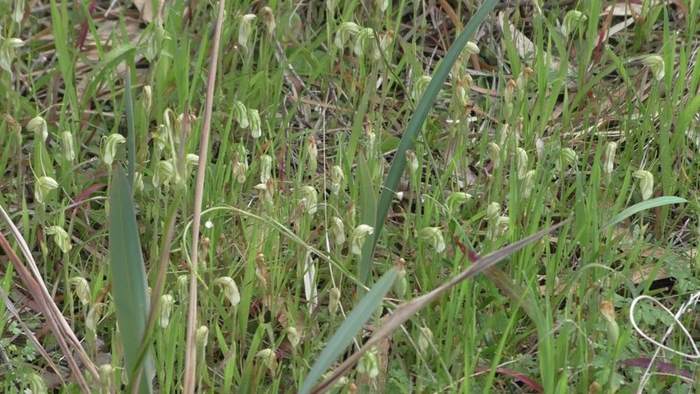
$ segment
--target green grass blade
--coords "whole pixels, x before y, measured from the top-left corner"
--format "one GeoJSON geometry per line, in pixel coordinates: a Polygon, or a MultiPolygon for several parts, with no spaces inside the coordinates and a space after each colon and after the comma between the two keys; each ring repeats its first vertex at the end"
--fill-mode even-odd
{"type": "Polygon", "coordinates": [[[134,175],[135,173],[136,142],[134,120],[134,112],[131,82],[131,71],[129,66],[127,64],[127,70],[125,78],[125,90],[124,94],[126,118],[127,122],[127,144],[128,148],[127,150],[128,158],[127,177],[129,184],[133,186],[134,175]]]}
{"type": "MultiPolygon", "coordinates": [[[[114,170],[110,192],[109,233],[110,264],[112,283],[112,294],[116,309],[116,313],[123,343],[127,369],[131,372],[139,355],[139,350],[144,333],[148,314],[147,284],[144,263],[142,255],[130,185],[122,169],[118,165],[114,170]]],[[[152,363],[146,360],[139,386],[139,393],[152,393],[151,382],[154,373],[152,363]]]]}
{"type": "MultiPolygon", "coordinates": [[[[364,157],[360,157],[357,170],[358,174],[360,190],[359,189],[361,222],[368,225],[372,226],[376,216],[376,194],[372,184],[371,176],[367,161],[364,157]]],[[[361,258],[360,264],[358,264],[358,278],[361,283],[367,285],[371,271],[371,264],[372,260],[361,258]]],[[[370,252],[371,243],[367,242],[363,246],[363,255],[370,252]]],[[[364,293],[364,288],[358,286],[359,294],[364,293]]]]}
{"type": "Polygon", "coordinates": [[[315,362],[305,380],[299,392],[301,394],[308,394],[311,390],[316,382],[322,375],[352,342],[353,339],[374,312],[381,304],[385,295],[391,288],[397,276],[397,272],[394,268],[385,273],[361,300],[345,320],[330,340],[315,362]]]}
{"type": "Polygon", "coordinates": [[[395,191],[406,165],[406,151],[412,148],[419,133],[437,96],[462,50],[477,29],[497,3],[495,0],[487,0],[479,8],[469,21],[464,30],[456,39],[438,66],[425,92],[419,101],[415,111],[401,139],[382,189],[378,205],[375,226],[375,230],[370,242],[370,246],[363,249],[361,266],[368,266],[370,262],[384,224],[395,191]]]}
{"type": "Polygon", "coordinates": [[[688,201],[680,197],[670,196],[664,196],[655,198],[635,204],[625,209],[613,217],[604,227],[605,228],[615,225],[635,214],[642,211],[662,206],[673,204],[685,203],[688,201]]]}

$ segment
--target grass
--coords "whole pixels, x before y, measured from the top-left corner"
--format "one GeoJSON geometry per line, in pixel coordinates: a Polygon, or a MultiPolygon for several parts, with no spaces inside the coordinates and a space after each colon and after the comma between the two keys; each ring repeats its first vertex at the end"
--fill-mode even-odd
{"type": "MultiPolygon", "coordinates": [[[[56,0],[14,12],[21,2],[0,3],[0,202],[19,231],[3,221],[0,232],[9,242],[0,261],[3,312],[0,318],[0,387],[4,391],[81,390],[63,351],[66,331],[45,318],[46,298],[35,293],[20,264],[31,264],[20,250],[23,237],[53,300],[100,374],[83,378],[104,392],[127,390],[134,351],[144,361],[150,345],[155,376],[151,386],[162,393],[183,390],[187,351],[196,359],[193,386],[204,392],[294,392],[329,377],[344,359],[359,361],[331,386],[333,391],[416,392],[635,392],[657,348],[633,330],[629,309],[638,296],[652,296],[674,313],[700,288],[698,124],[698,5],[694,2],[644,3],[626,28],[617,29],[630,15],[608,13],[610,3],[596,0],[498,5],[479,26],[469,23],[481,2],[267,2],[227,1],[213,95],[208,156],[200,148],[218,3],[173,1],[164,11],[162,23],[143,23],[137,10],[120,2],[105,16],[109,2],[78,3],[56,0]],[[144,307],[140,333],[127,339],[120,293],[127,283],[113,269],[118,252],[141,252],[154,316],[144,307]],[[116,193],[127,199],[130,178],[136,221],[122,249],[110,242],[116,193]],[[453,66],[440,69],[463,27],[473,31],[479,54],[461,51],[453,66]],[[460,274],[504,250],[514,251],[494,271],[457,283],[460,274]],[[529,245],[517,242],[567,218],[562,228],[529,245]],[[110,166],[104,161],[113,134],[125,135],[110,166]],[[197,168],[205,173],[200,210],[194,200],[197,168]],[[449,283],[453,286],[407,313],[405,309],[449,283]],[[192,253],[193,235],[201,221],[197,253],[192,253]],[[194,340],[187,346],[188,316],[194,340]]],[[[700,390],[697,361],[663,350],[654,358],[645,392],[687,392],[700,390]]],[[[636,323],[652,338],[662,338],[673,319],[660,307],[642,297],[633,309],[636,323]]],[[[664,343],[671,348],[692,354],[692,345],[679,328],[664,343]]],[[[680,320],[692,334],[699,326],[692,307],[680,320]]]]}

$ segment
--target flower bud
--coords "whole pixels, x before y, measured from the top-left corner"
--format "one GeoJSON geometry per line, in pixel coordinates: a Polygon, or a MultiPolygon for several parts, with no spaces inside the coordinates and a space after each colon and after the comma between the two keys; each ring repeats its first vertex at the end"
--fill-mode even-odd
{"type": "Polygon", "coordinates": [[[413,89],[411,92],[412,99],[417,102],[422,96],[432,79],[430,75],[422,75],[415,83],[413,89]]]}
{"type": "Polygon", "coordinates": [[[160,305],[159,324],[161,328],[166,328],[168,327],[174,303],[174,299],[172,295],[168,294],[161,295],[160,305]]]}
{"type": "Polygon", "coordinates": [[[246,180],[248,168],[247,153],[244,147],[240,145],[237,150],[234,160],[232,170],[235,177],[238,183],[243,184],[246,180]]]}
{"type": "Polygon", "coordinates": [[[299,344],[301,340],[301,338],[297,330],[294,326],[291,326],[286,329],[286,336],[288,340],[292,346],[292,348],[296,348],[299,344]]]}
{"type": "Polygon", "coordinates": [[[335,36],[334,43],[338,49],[343,50],[347,41],[351,36],[355,36],[360,30],[360,26],[353,22],[343,22],[339,26],[335,36]]]}
{"type": "Polygon", "coordinates": [[[196,329],[195,334],[195,340],[197,348],[202,357],[204,356],[206,348],[208,341],[208,326],[202,325],[196,329]]]}
{"type": "Polygon", "coordinates": [[[76,276],[69,279],[69,284],[73,287],[75,294],[83,305],[88,305],[90,301],[90,290],[89,285],[86,279],[80,276],[76,276]]]}
{"type": "Polygon", "coordinates": [[[249,127],[248,111],[244,104],[237,100],[234,101],[232,110],[234,119],[243,130],[249,127]]]}
{"type": "Polygon", "coordinates": [[[333,217],[331,220],[331,231],[333,235],[334,239],[334,243],[338,246],[342,246],[345,242],[346,238],[343,221],[338,217],[333,217]]]}
{"type": "Polygon", "coordinates": [[[480,53],[480,50],[476,43],[472,41],[468,41],[464,48],[465,52],[469,55],[475,55],[480,53]]]}
{"type": "Polygon", "coordinates": [[[317,212],[317,193],[316,189],[311,186],[302,186],[300,192],[301,190],[302,198],[300,203],[306,213],[313,215],[317,212]]]}
{"type": "Polygon", "coordinates": [[[307,141],[306,150],[308,155],[309,163],[309,167],[308,172],[312,173],[312,174],[316,173],[317,166],[318,160],[318,150],[316,140],[312,134],[307,141]]]}
{"type": "Polygon", "coordinates": [[[152,89],[150,85],[145,85],[143,88],[143,103],[146,114],[150,113],[150,112],[152,105],[152,89]]]}
{"type": "Polygon", "coordinates": [[[488,152],[489,154],[489,158],[492,164],[494,169],[496,169],[500,167],[500,153],[501,151],[500,146],[493,142],[490,142],[487,147],[488,152]]]}
{"type": "Polygon", "coordinates": [[[328,306],[329,312],[332,316],[333,315],[335,314],[340,304],[341,292],[337,287],[334,287],[329,290],[329,301],[328,306]]]}
{"type": "Polygon", "coordinates": [[[270,373],[274,373],[277,366],[277,357],[275,351],[269,348],[261,350],[257,353],[255,357],[261,361],[264,366],[268,369],[270,373]]]}
{"type": "Polygon", "coordinates": [[[374,232],[374,228],[366,224],[359,224],[353,231],[351,238],[351,253],[357,255],[361,255],[363,246],[368,235],[372,235],[374,232]]]}
{"type": "Polygon", "coordinates": [[[97,325],[100,319],[102,311],[107,305],[103,303],[97,303],[91,307],[85,319],[85,325],[88,331],[94,334],[97,330],[97,325]]]}
{"type": "Polygon", "coordinates": [[[516,152],[517,158],[516,162],[517,168],[518,179],[523,179],[528,170],[528,164],[529,160],[527,152],[522,148],[517,148],[516,152]]]}
{"type": "Polygon", "coordinates": [[[372,58],[378,58],[378,52],[373,48],[375,45],[375,38],[374,29],[367,27],[360,29],[355,38],[354,50],[353,50],[356,56],[362,56],[369,53],[372,58]]]}
{"type": "Polygon", "coordinates": [[[330,185],[331,191],[334,195],[338,195],[339,192],[343,186],[344,177],[344,173],[341,167],[335,164],[331,169],[330,179],[332,184],[330,185]]]}
{"type": "Polygon", "coordinates": [[[376,378],[379,374],[379,364],[377,356],[377,351],[375,347],[364,353],[358,362],[357,371],[362,374],[367,375],[371,379],[376,378]]]}
{"type": "Polygon", "coordinates": [[[640,169],[634,172],[633,176],[639,180],[639,186],[642,197],[643,200],[647,200],[652,196],[654,187],[654,178],[652,173],[648,171],[640,169]]]}
{"type": "Polygon", "coordinates": [[[273,11],[269,6],[266,6],[261,9],[261,11],[263,22],[267,28],[267,32],[270,37],[273,37],[276,28],[276,24],[275,17],[273,11]]]}
{"type": "Polygon", "coordinates": [[[237,306],[240,302],[241,297],[237,286],[235,281],[231,277],[225,276],[217,279],[214,282],[215,285],[219,285],[222,289],[225,296],[233,307],[237,306]]]}
{"type": "Polygon", "coordinates": [[[51,226],[46,229],[46,235],[54,235],[54,240],[58,247],[64,254],[69,252],[72,247],[70,237],[66,231],[60,226],[51,226]]]}
{"type": "Polygon", "coordinates": [[[600,305],[600,310],[601,314],[606,321],[608,334],[608,346],[616,346],[619,336],[619,327],[615,319],[615,313],[613,304],[609,301],[602,301],[600,305]]]}
{"type": "Polygon", "coordinates": [[[43,117],[37,116],[30,120],[26,126],[27,130],[35,134],[35,139],[39,140],[44,143],[48,137],[48,129],[47,124],[43,117]]]}
{"type": "Polygon", "coordinates": [[[604,173],[609,176],[613,172],[614,166],[614,162],[617,146],[617,142],[608,142],[608,144],[606,145],[603,157],[604,162],[603,169],[604,173]]]}
{"type": "Polygon", "coordinates": [[[407,292],[408,286],[408,281],[406,277],[406,271],[404,267],[400,267],[398,271],[396,280],[393,285],[393,290],[395,295],[400,299],[404,298],[407,292]]]}
{"type": "Polygon", "coordinates": [[[429,327],[421,327],[417,343],[419,350],[423,353],[425,353],[433,342],[433,334],[429,327]]]}
{"type": "Polygon", "coordinates": [[[419,238],[430,242],[433,247],[437,253],[441,253],[445,250],[446,246],[441,230],[437,227],[427,227],[420,230],[419,234],[419,238]]]}
{"type": "Polygon", "coordinates": [[[155,188],[159,188],[161,185],[166,186],[177,176],[176,171],[174,166],[171,160],[161,160],[156,167],[155,171],[152,178],[152,183],[155,188]]]}
{"type": "Polygon", "coordinates": [[[43,176],[38,178],[35,186],[35,197],[36,201],[42,204],[46,202],[46,199],[51,191],[57,189],[59,185],[53,178],[47,176],[43,176]]]}
{"type": "Polygon", "coordinates": [[[491,220],[495,220],[500,214],[501,210],[501,207],[499,203],[495,202],[491,202],[487,207],[486,214],[487,219],[491,220]]]}
{"type": "Polygon", "coordinates": [[[71,162],[75,159],[75,153],[72,133],[68,131],[61,132],[61,142],[63,150],[63,155],[66,161],[71,162]]]}
{"type": "Polygon", "coordinates": [[[189,278],[187,274],[183,274],[178,276],[177,281],[178,295],[180,299],[180,302],[184,303],[188,300],[189,286],[189,278]]]}
{"type": "Polygon", "coordinates": [[[522,193],[524,198],[529,198],[533,189],[536,171],[534,170],[529,170],[522,179],[522,193]]]}
{"type": "Polygon", "coordinates": [[[272,157],[268,155],[264,155],[261,157],[260,172],[260,183],[265,184],[270,180],[272,176],[272,157]]]}
{"type": "Polygon", "coordinates": [[[587,20],[586,15],[581,12],[577,10],[571,10],[566,13],[564,18],[563,23],[561,27],[561,31],[564,36],[567,36],[574,31],[587,20]]]}
{"type": "Polygon", "coordinates": [[[113,393],[113,383],[115,368],[110,364],[104,364],[99,367],[98,372],[99,376],[100,392],[103,393],[113,393]]]}
{"type": "Polygon", "coordinates": [[[243,49],[248,49],[249,39],[253,31],[254,26],[253,22],[257,16],[253,14],[247,14],[242,16],[239,26],[238,37],[238,43],[243,49]]]}
{"type": "Polygon", "coordinates": [[[127,141],[122,135],[117,133],[113,133],[104,140],[102,152],[102,159],[104,163],[111,167],[112,164],[117,152],[118,144],[123,144],[127,141]]]}
{"type": "Polygon", "coordinates": [[[563,166],[567,166],[576,167],[578,159],[578,155],[576,153],[573,149],[566,147],[568,148],[566,148],[561,149],[560,155],[561,153],[561,161],[563,166]]]}
{"type": "Polygon", "coordinates": [[[665,63],[663,58],[658,55],[654,54],[652,55],[648,55],[642,58],[642,63],[649,68],[657,81],[661,81],[665,75],[665,63]]]}
{"type": "Polygon", "coordinates": [[[405,154],[406,155],[406,159],[408,163],[409,170],[412,175],[415,174],[419,167],[419,162],[417,156],[415,152],[411,150],[407,150],[405,154]]]}
{"type": "Polygon", "coordinates": [[[250,128],[252,138],[257,139],[262,136],[261,125],[261,121],[258,109],[248,109],[248,117],[250,128]]]}
{"type": "Polygon", "coordinates": [[[469,194],[464,192],[453,192],[446,198],[446,205],[450,211],[454,212],[457,208],[473,197],[469,194]]]}

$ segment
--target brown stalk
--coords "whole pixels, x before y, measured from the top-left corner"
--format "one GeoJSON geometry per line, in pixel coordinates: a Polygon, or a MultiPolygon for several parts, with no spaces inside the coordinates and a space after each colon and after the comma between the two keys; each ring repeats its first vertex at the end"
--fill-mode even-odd
{"type": "Polygon", "coordinates": [[[225,0],[220,0],[210,60],[210,69],[208,77],[204,122],[200,138],[199,159],[196,182],[192,232],[191,267],[189,290],[190,295],[188,309],[185,364],[184,373],[184,384],[183,393],[188,394],[193,394],[195,389],[196,355],[195,333],[197,322],[197,275],[199,235],[201,220],[204,180],[206,174],[209,137],[210,132],[219,50],[222,26],[224,17],[225,0]]]}

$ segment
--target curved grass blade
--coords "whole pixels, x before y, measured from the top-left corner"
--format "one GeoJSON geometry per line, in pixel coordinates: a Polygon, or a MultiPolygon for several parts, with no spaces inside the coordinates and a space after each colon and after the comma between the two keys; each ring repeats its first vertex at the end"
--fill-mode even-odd
{"type": "Polygon", "coordinates": [[[395,190],[404,171],[406,163],[406,151],[412,148],[419,133],[437,96],[462,50],[477,29],[497,3],[495,0],[486,0],[471,18],[465,28],[451,46],[447,54],[441,61],[424,93],[419,101],[406,129],[401,139],[382,189],[378,205],[374,232],[368,246],[363,249],[360,267],[369,266],[386,218],[395,190]]]}
{"type": "Polygon", "coordinates": [[[603,228],[606,228],[617,224],[631,216],[642,211],[662,206],[673,204],[685,203],[688,201],[680,197],[670,196],[663,196],[641,202],[633,205],[625,209],[613,217],[603,228]]]}
{"type": "Polygon", "coordinates": [[[348,316],[330,340],[315,362],[305,380],[299,392],[301,394],[306,394],[310,393],[313,386],[323,374],[351,343],[356,334],[357,334],[374,312],[381,304],[385,295],[391,288],[397,276],[397,270],[392,268],[384,274],[362,299],[348,316]]]}
{"type": "Polygon", "coordinates": [[[368,341],[356,352],[349,357],[331,373],[327,379],[313,389],[311,393],[321,393],[330,388],[332,384],[344,374],[359,360],[362,355],[383,339],[389,336],[405,322],[426,306],[440,297],[451,288],[465,280],[489,269],[515,253],[568,223],[568,219],[513,243],[477,260],[468,268],[428,293],[413,299],[398,306],[384,323],[376,329],[368,341]]]}
{"type": "MultiPolygon", "coordinates": [[[[140,346],[144,335],[149,308],[146,277],[130,185],[121,167],[117,166],[113,173],[109,195],[110,200],[109,221],[109,240],[110,266],[112,282],[112,293],[116,308],[116,313],[124,349],[126,366],[131,377],[137,362],[140,346]]],[[[154,375],[154,369],[152,361],[149,356],[145,361],[138,388],[139,393],[152,393],[151,381],[154,375]]]]}

